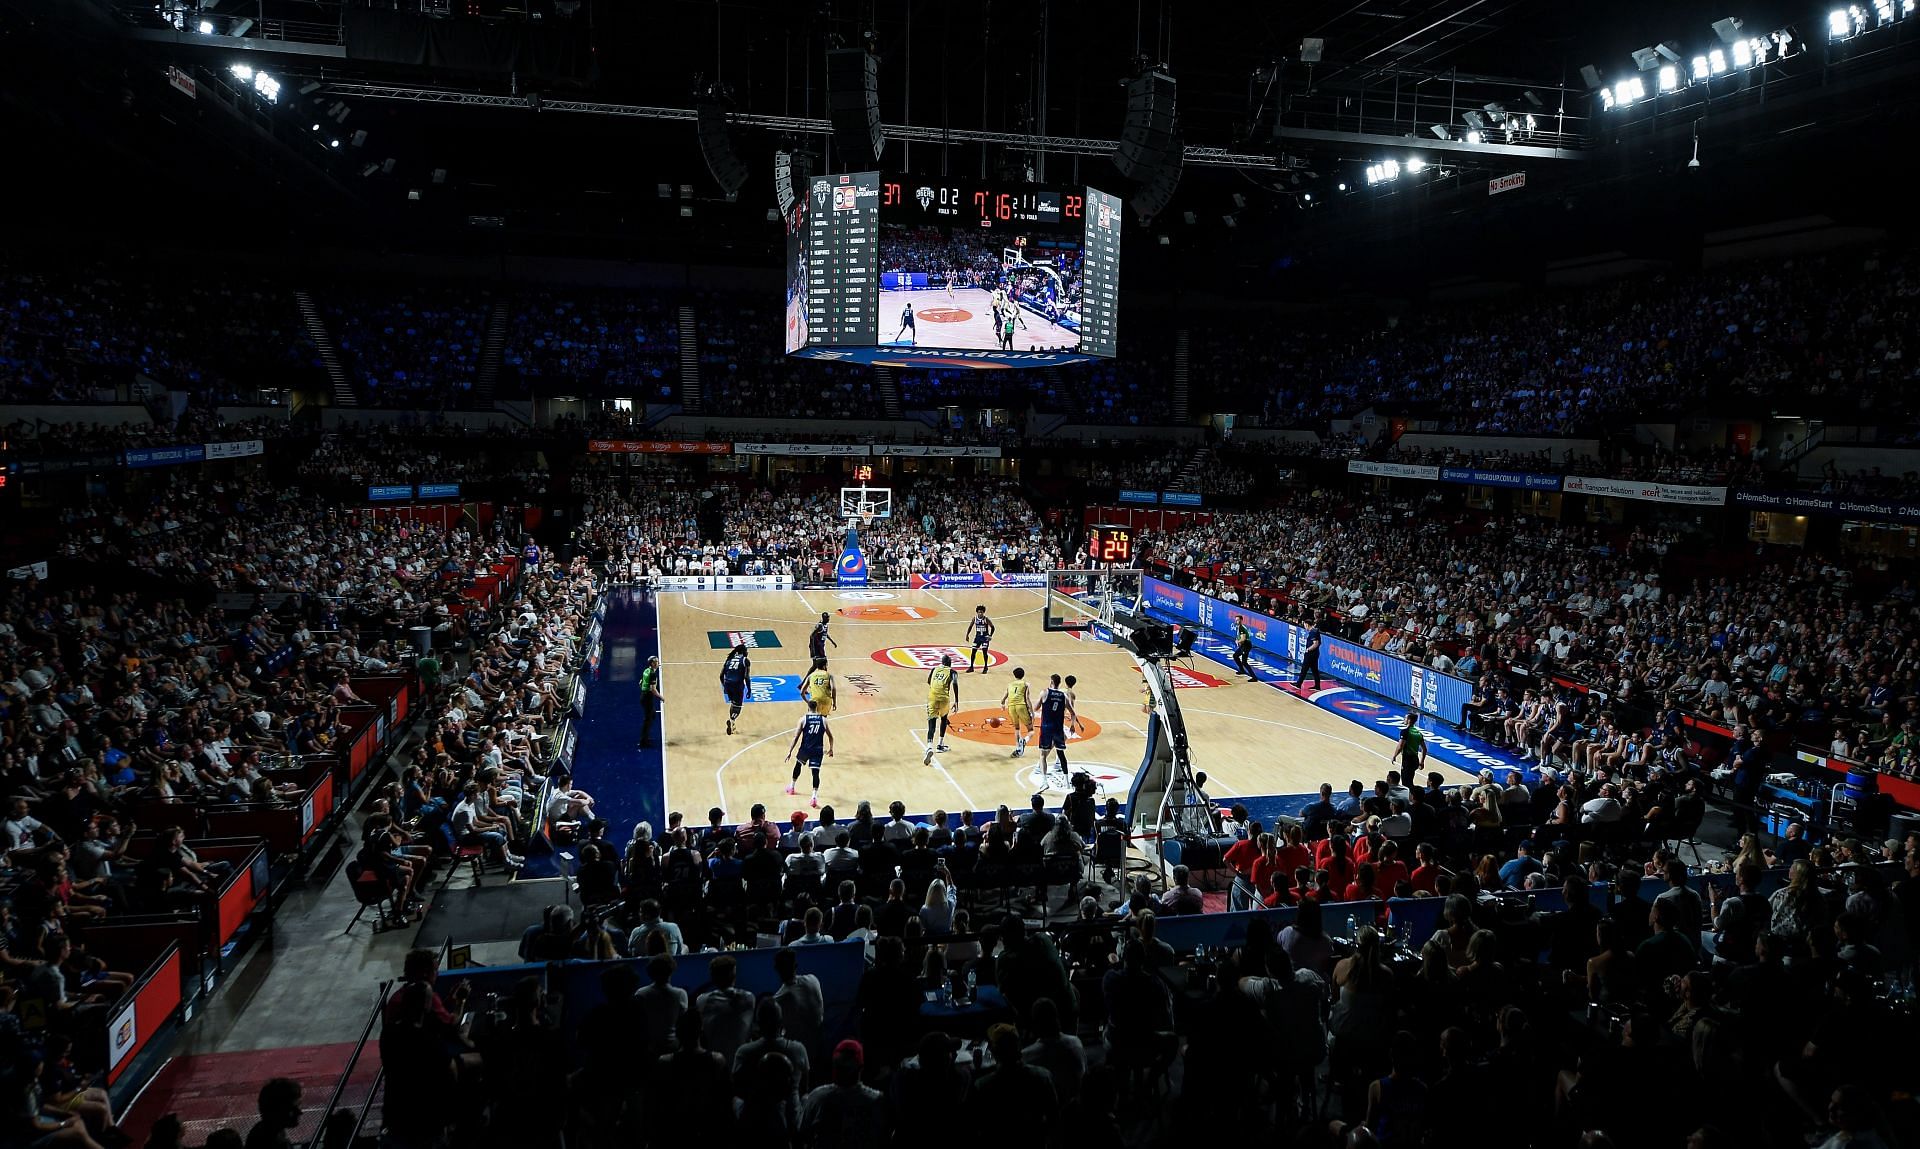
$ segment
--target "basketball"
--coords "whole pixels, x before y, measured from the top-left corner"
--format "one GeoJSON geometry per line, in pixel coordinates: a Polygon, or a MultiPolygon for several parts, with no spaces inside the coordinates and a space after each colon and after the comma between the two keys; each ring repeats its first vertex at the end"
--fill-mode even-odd
{"type": "Polygon", "coordinates": [[[1003,721],[1002,717],[998,715],[994,715],[988,719],[988,725],[993,728],[997,729],[1002,725],[1003,721]]]}

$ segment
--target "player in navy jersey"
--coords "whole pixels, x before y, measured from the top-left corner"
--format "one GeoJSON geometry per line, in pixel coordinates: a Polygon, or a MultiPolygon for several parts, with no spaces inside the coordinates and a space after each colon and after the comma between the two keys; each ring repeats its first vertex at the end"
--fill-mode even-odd
{"type": "Polygon", "coordinates": [[[751,665],[747,647],[743,642],[735,646],[726,659],[720,671],[720,681],[723,693],[729,705],[726,733],[732,735],[744,703],[750,679],[751,665]]]}
{"type": "Polygon", "coordinates": [[[974,615],[967,623],[966,635],[971,645],[967,673],[972,674],[976,655],[982,664],[981,673],[990,672],[991,662],[990,642],[996,628],[988,616],[984,605],[978,605],[974,615]]]}
{"type": "MultiPolygon", "coordinates": [[[[898,342],[902,335],[907,335],[915,332],[915,316],[910,302],[905,305],[901,318],[901,328],[896,334],[894,342],[898,342]]],[[[917,344],[917,333],[907,340],[911,344],[917,344]]]]}
{"type": "Polygon", "coordinates": [[[1050,749],[1056,752],[1062,774],[1069,773],[1065,751],[1068,721],[1078,723],[1077,714],[1066,692],[1061,689],[1061,675],[1050,675],[1050,687],[1042,693],[1039,704],[1040,756],[1043,774],[1046,770],[1047,753],[1050,749]]]}
{"type": "Polygon", "coordinates": [[[786,757],[794,760],[790,784],[785,793],[795,795],[797,783],[803,768],[810,769],[812,786],[811,805],[816,809],[819,805],[820,776],[823,757],[833,756],[833,736],[825,716],[819,713],[813,704],[809,703],[808,713],[802,717],[797,725],[786,757]]]}
{"type": "Polygon", "coordinates": [[[810,658],[822,659],[826,657],[826,647],[829,643],[837,648],[837,644],[828,633],[829,614],[822,612],[818,623],[809,636],[808,645],[810,658]]]}

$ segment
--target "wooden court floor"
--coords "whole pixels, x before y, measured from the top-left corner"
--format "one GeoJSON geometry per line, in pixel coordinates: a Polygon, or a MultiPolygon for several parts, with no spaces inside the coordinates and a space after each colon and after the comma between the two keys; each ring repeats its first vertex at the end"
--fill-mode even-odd
{"type": "MultiPolygon", "coordinates": [[[[887,803],[898,798],[914,813],[1024,807],[1037,789],[1050,789],[1052,805],[1065,793],[1057,768],[1050,780],[1037,773],[1038,746],[1014,760],[1011,726],[991,726],[1014,667],[1024,667],[1036,698],[1052,673],[1077,677],[1076,702],[1085,729],[1069,736],[1068,764],[1089,770],[1104,791],[1124,799],[1145,748],[1141,679],[1128,654],[1106,644],[1042,630],[1040,591],[996,589],[661,593],[657,601],[662,658],[666,803],[697,825],[711,805],[740,820],[759,801],[776,820],[806,804],[810,780],[803,773],[797,796],[786,796],[792,766],[783,758],[806,705],[798,700],[749,702],[733,737],[725,734],[726,705],[719,688],[718,670],[734,640],[749,637],[757,694],[797,699],[797,680],[808,669],[807,638],[821,611],[831,614],[829,660],[839,695],[830,723],[836,752],[824,764],[820,799],[846,818],[863,798],[884,818],[887,803]],[[923,766],[928,670],[947,651],[965,668],[965,620],[983,603],[997,626],[991,672],[957,675],[958,695],[946,751],[923,766]]],[[[1201,659],[1198,674],[1177,673],[1195,769],[1207,771],[1212,796],[1307,794],[1325,780],[1341,788],[1352,777],[1370,785],[1388,769],[1393,740],[1273,688],[1232,678],[1230,669],[1201,659]]],[[[1454,783],[1469,776],[1434,763],[1454,783]]]]}

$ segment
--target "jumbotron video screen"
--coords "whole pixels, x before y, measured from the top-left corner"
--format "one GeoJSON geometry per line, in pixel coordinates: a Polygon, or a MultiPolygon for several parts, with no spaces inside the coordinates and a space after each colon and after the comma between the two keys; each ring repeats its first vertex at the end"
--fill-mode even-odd
{"type": "Polygon", "coordinates": [[[1115,355],[1121,209],[1119,199],[1093,188],[1048,188],[864,173],[816,176],[787,221],[786,351],[799,357],[905,366],[1043,367],[1115,355]]]}

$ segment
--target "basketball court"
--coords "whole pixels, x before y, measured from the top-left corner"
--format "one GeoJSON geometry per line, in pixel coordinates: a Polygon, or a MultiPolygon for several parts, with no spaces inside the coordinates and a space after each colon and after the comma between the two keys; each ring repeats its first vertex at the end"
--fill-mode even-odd
{"type": "MultiPolygon", "coordinates": [[[[784,757],[805,707],[799,692],[810,632],[822,611],[831,615],[829,665],[839,694],[831,720],[835,755],[824,762],[820,800],[845,818],[863,798],[883,816],[887,802],[898,798],[914,813],[1025,806],[1036,789],[1049,789],[1053,804],[1066,792],[1062,775],[1040,776],[1037,744],[1015,760],[1011,727],[992,725],[1014,666],[1024,667],[1036,699],[1052,673],[1077,676],[1077,708],[1085,728],[1069,735],[1068,764],[1093,774],[1102,793],[1124,800],[1146,745],[1141,677],[1128,653],[1092,638],[1042,629],[1043,592],[1007,588],[919,590],[879,589],[659,593],[656,597],[664,706],[666,807],[688,811],[693,822],[711,805],[739,820],[758,801],[776,817],[806,806],[809,779],[803,774],[796,797],[785,795],[792,767],[784,757]],[[959,689],[947,751],[924,766],[928,670],[951,653],[959,689]],[[738,640],[750,643],[754,689],[734,736],[725,734],[727,711],[718,682],[720,664],[738,640]],[[997,626],[990,672],[967,674],[965,626],[976,605],[985,605],[997,626]]],[[[1212,797],[1308,794],[1323,781],[1374,780],[1389,770],[1394,738],[1269,685],[1234,678],[1228,668],[1203,658],[1173,671],[1195,769],[1207,772],[1212,797]]],[[[1432,760],[1450,784],[1471,781],[1469,774],[1432,760]]]]}
{"type": "MultiPolygon", "coordinates": [[[[1001,347],[992,324],[991,292],[980,288],[956,288],[951,299],[943,288],[918,290],[882,289],[879,294],[880,345],[884,347],[914,346],[940,348],[993,350],[1001,347]],[[901,333],[900,317],[907,304],[914,306],[917,328],[911,336],[901,333]]],[[[1079,346],[1079,335],[1044,318],[1024,306],[1019,311],[1024,326],[1015,325],[1014,350],[1072,348],[1079,346]]]]}

